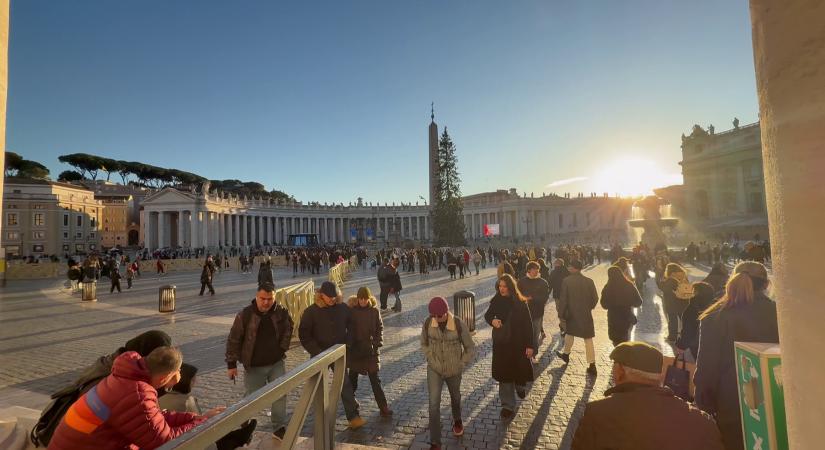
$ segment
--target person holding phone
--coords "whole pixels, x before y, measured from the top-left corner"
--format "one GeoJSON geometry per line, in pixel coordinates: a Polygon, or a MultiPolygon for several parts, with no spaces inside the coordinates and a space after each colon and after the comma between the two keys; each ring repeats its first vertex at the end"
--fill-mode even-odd
{"type": "Polygon", "coordinates": [[[485,320],[493,329],[493,346],[492,377],[499,382],[499,395],[502,407],[500,415],[503,420],[510,420],[515,416],[516,395],[523,399],[526,395],[525,387],[526,383],[533,380],[532,358],[537,347],[530,311],[527,304],[528,300],[519,290],[513,276],[504,273],[498,280],[495,294],[485,315],[485,320]]]}

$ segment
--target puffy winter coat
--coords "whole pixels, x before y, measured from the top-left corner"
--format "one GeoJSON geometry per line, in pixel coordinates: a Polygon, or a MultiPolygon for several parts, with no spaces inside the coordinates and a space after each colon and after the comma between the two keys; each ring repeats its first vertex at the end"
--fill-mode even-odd
{"type": "Polygon", "coordinates": [[[115,359],[111,374],[86,393],[71,406],[57,428],[47,449],[56,450],[117,450],[131,446],[143,449],[153,449],[181,435],[207,418],[190,413],[164,412],[159,409],[156,390],[150,383],[150,376],[144,360],[137,352],[126,352],[115,359]]]}
{"type": "Polygon", "coordinates": [[[448,318],[443,331],[435,318],[426,320],[422,329],[421,344],[428,365],[437,373],[446,378],[461,374],[466,366],[472,362],[476,352],[474,343],[466,325],[462,324],[452,313],[448,313],[448,318]]]}

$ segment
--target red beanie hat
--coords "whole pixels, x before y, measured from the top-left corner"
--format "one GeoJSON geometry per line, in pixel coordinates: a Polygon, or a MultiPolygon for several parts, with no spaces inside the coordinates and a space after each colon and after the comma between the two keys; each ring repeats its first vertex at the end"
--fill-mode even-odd
{"type": "Polygon", "coordinates": [[[428,308],[431,316],[442,316],[447,313],[448,313],[449,309],[447,301],[442,297],[433,297],[430,302],[428,308]]]}

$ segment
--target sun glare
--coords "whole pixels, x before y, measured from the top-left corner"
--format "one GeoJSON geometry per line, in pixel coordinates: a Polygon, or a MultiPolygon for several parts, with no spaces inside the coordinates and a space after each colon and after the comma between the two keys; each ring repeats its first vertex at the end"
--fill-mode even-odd
{"type": "Polygon", "coordinates": [[[663,170],[654,161],[638,158],[622,158],[611,162],[598,171],[592,178],[594,189],[597,194],[607,193],[611,195],[618,194],[624,196],[639,196],[653,194],[653,189],[682,183],[681,173],[669,173],[663,170]]]}

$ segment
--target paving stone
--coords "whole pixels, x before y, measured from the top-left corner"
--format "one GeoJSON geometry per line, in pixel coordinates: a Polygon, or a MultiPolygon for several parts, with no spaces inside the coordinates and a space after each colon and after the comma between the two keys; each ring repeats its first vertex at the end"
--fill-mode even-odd
{"type": "MultiPolygon", "coordinates": [[[[491,328],[482,320],[493,292],[495,269],[490,267],[479,274],[450,282],[445,269],[428,275],[402,274],[404,312],[384,314],[385,337],[380,376],[395,417],[381,419],[366,378],[362,376],[356,394],[367,425],[356,431],[349,430],[339,402],[336,442],[391,448],[428,448],[428,397],[426,385],[426,364],[420,351],[419,332],[426,317],[429,299],[438,295],[450,300],[454,292],[465,289],[476,292],[476,330],[477,358],[464,373],[462,381],[462,409],[465,433],[461,439],[452,436],[449,396],[445,388],[441,404],[444,448],[527,448],[546,449],[569,448],[575,429],[587,401],[600,398],[610,385],[611,363],[608,356],[612,346],[607,336],[606,312],[597,306],[595,313],[598,378],[587,378],[583,342],[578,339],[566,367],[552,352],[562,344],[557,333],[548,337],[537,351],[536,378],[509,425],[499,422],[498,384],[491,378],[491,328]]],[[[111,295],[101,282],[97,303],[83,303],[56,281],[11,282],[0,298],[0,399],[10,399],[17,404],[40,409],[48,400],[47,396],[75,378],[81,369],[101,355],[109,353],[137,334],[150,329],[161,329],[170,334],[188,362],[199,367],[199,384],[194,390],[204,408],[236,402],[244,395],[242,379],[233,385],[227,378],[224,360],[225,340],[235,314],[253,299],[257,276],[223,271],[214,282],[218,295],[199,297],[199,273],[171,274],[161,278],[148,273],[136,281],[133,289],[111,295]],[[163,284],[177,285],[177,311],[170,314],[157,313],[157,289],[163,284]]],[[[634,335],[672,356],[672,349],[663,340],[666,327],[654,282],[648,282],[634,335]]],[[[343,287],[345,296],[352,295],[363,284],[378,292],[375,270],[358,270],[343,287]]],[[[297,344],[287,353],[287,370],[307,360],[308,354],[297,344]]],[[[289,270],[276,270],[276,285],[283,286],[308,279],[309,274],[293,278],[289,270]]],[[[584,270],[595,280],[599,291],[606,280],[606,264],[584,270]]],[[[559,329],[552,304],[548,306],[544,322],[545,331],[553,332],[559,329]]],[[[272,432],[269,418],[263,411],[258,417],[260,431],[272,432]]],[[[305,437],[312,434],[312,413],[301,432],[305,437]]],[[[288,396],[288,413],[296,403],[299,392],[288,396]]],[[[705,276],[702,269],[690,268],[691,279],[705,276]]],[[[314,275],[317,284],[326,279],[326,274],[314,275]]]]}

